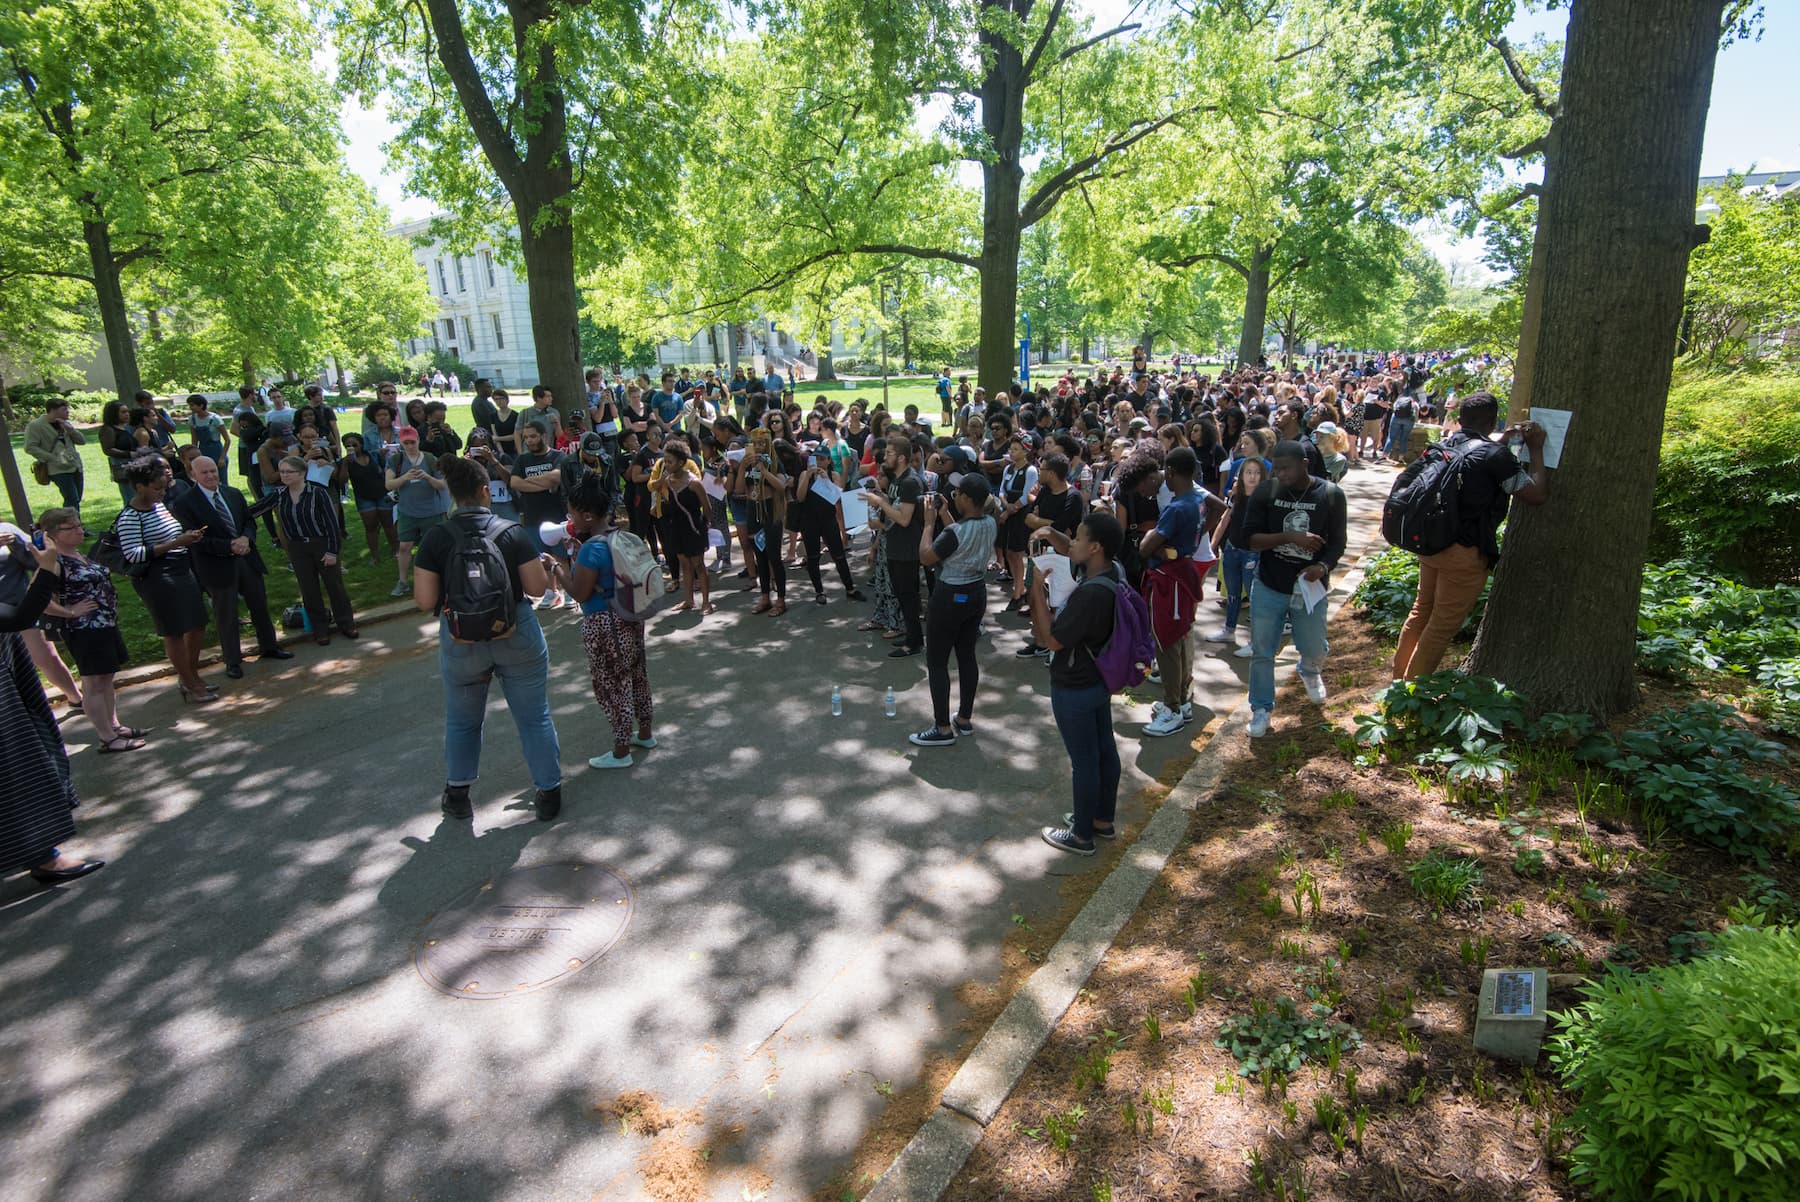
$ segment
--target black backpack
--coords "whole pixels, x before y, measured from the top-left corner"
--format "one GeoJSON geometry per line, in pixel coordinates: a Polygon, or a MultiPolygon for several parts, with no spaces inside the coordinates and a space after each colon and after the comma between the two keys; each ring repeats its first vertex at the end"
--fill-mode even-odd
{"type": "Polygon", "coordinates": [[[516,627],[516,602],[507,562],[497,540],[513,523],[487,513],[453,515],[445,524],[453,540],[442,571],[442,611],[452,640],[463,644],[509,638],[516,627]]]}
{"type": "Polygon", "coordinates": [[[1441,442],[1431,444],[1397,477],[1384,508],[1381,526],[1382,535],[1390,545],[1420,555],[1435,554],[1455,545],[1460,527],[1459,501],[1468,449],[1475,443],[1473,439],[1453,450],[1441,442]]]}

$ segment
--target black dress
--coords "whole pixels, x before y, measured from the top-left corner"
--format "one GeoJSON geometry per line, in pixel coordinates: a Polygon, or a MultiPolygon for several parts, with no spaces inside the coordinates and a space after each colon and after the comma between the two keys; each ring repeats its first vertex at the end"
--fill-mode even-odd
{"type": "Polygon", "coordinates": [[[6,768],[0,775],[0,874],[34,867],[51,859],[58,844],[73,836],[76,798],[65,748],[30,654],[19,631],[32,627],[50,600],[57,578],[39,571],[18,605],[0,605],[0,744],[6,749],[6,768]]]}
{"type": "Polygon", "coordinates": [[[669,541],[676,555],[695,557],[702,556],[707,549],[709,521],[702,496],[697,496],[692,487],[683,486],[665,503],[666,527],[669,541]]]}

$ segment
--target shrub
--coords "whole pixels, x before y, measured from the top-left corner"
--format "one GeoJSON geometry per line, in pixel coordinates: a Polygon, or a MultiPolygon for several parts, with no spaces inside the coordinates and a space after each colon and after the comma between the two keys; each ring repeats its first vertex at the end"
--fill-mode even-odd
{"type": "Polygon", "coordinates": [[[1648,670],[1676,675],[1695,670],[1724,672],[1753,680],[1757,685],[1750,704],[1780,729],[1800,732],[1800,587],[1784,585],[1760,589],[1708,574],[1692,561],[1678,561],[1665,566],[1647,568],[1640,602],[1638,660],[1648,670]]]}
{"type": "Polygon", "coordinates": [[[1395,681],[1375,695],[1378,711],[1357,715],[1357,740],[1363,747],[1378,748],[1446,747],[1467,751],[1490,739],[1504,738],[1507,731],[1522,728],[1526,720],[1524,701],[1518,695],[1492,678],[1443,670],[1407,681],[1395,681]]]}
{"type": "MultiPolygon", "coordinates": [[[[1378,632],[1390,638],[1398,637],[1415,600],[1419,575],[1418,557],[1397,548],[1388,547],[1375,554],[1367,563],[1362,581],[1352,597],[1352,602],[1378,632]]],[[[1488,597],[1489,585],[1484,584],[1481,596],[1460,629],[1459,634],[1471,633],[1479,626],[1488,597]]]]}
{"type": "Polygon", "coordinates": [[[1800,962],[1800,933],[1791,927],[1731,927],[1716,938],[1709,956],[1637,974],[1615,973],[1584,987],[1585,1002],[1557,1017],[1564,1027],[1551,1041],[1551,1060],[1567,1085],[1581,1094],[1573,1116],[1584,1132],[1572,1155],[1572,1175],[1605,1197],[1636,1198],[1654,1195],[1728,1202],[1788,1202],[1800,1167],[1800,1039],[1800,992],[1794,989],[1794,965],[1800,962]]]}
{"type": "Polygon", "coordinates": [[[1714,374],[1684,372],[1669,395],[1653,516],[1650,556],[1654,562],[1686,556],[1756,583],[1766,584],[1800,577],[1800,375],[1741,372],[1714,374]]]}
{"type": "Polygon", "coordinates": [[[1624,777],[1630,791],[1649,809],[1665,817],[1675,829],[1738,857],[1765,864],[1771,851],[1788,846],[1800,833],[1800,797],[1771,776],[1750,774],[1743,764],[1780,762],[1787,755],[1781,745],[1757,737],[1737,721],[1731,707],[1715,702],[1698,701],[1651,715],[1649,728],[1630,730],[1619,736],[1597,735],[1583,744],[1582,757],[1599,761],[1624,777]]]}

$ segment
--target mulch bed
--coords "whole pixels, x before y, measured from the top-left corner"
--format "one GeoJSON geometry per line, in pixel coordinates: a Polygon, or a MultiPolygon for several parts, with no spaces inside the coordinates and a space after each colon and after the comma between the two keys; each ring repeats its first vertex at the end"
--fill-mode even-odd
{"type": "MultiPolygon", "coordinates": [[[[1574,796],[1582,772],[1540,782],[1536,812],[1518,817],[1525,781],[1480,799],[1447,796],[1437,776],[1397,766],[1356,767],[1352,719],[1387,680],[1391,646],[1350,615],[1334,629],[1329,700],[1321,713],[1292,684],[1283,692],[1270,737],[1233,746],[1221,789],[1194,814],[1187,844],[1179,850],[945,1195],[956,1202],[1014,1199],[1279,1199],[1359,1200],[1467,1199],[1533,1202],[1582,1196],[1565,1174],[1570,1099],[1557,1089],[1545,1056],[1533,1070],[1477,1054],[1470,1043],[1482,966],[1548,966],[1554,974],[1551,1011],[1574,1004],[1577,984],[1608,959],[1639,966],[1669,961],[1691,933],[1721,928],[1726,903],[1748,891],[1744,865],[1668,836],[1652,842],[1636,814],[1587,815],[1585,842],[1574,796]],[[1363,1037],[1360,1047],[1345,1046],[1337,1072],[1311,1064],[1285,1077],[1245,1078],[1230,1052],[1214,1045],[1222,1022],[1287,997],[1305,1009],[1316,996],[1363,1037]],[[1478,859],[1485,873],[1477,905],[1434,916],[1411,887],[1405,868],[1435,847],[1478,859]],[[1389,851],[1380,832],[1408,822],[1415,828],[1402,852],[1389,851]],[[1542,852],[1542,872],[1515,872],[1518,846],[1542,852]],[[1492,810],[1497,796],[1510,805],[1505,821],[1492,810]]],[[[1644,704],[1618,725],[1693,696],[1696,690],[1646,678],[1644,704]]],[[[1788,894],[1800,896],[1800,868],[1781,861],[1767,872],[1788,894]]]]}

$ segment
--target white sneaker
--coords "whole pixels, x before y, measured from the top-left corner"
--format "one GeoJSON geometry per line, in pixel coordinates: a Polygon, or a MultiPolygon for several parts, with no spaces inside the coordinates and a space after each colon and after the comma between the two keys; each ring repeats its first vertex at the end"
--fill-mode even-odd
{"type": "Polygon", "coordinates": [[[1253,710],[1247,733],[1250,738],[1260,738],[1266,736],[1269,730],[1271,715],[1269,711],[1259,710],[1253,710]]]}
{"type": "Polygon", "coordinates": [[[1183,703],[1180,710],[1180,714],[1184,725],[1192,721],[1193,717],[1194,706],[1192,702],[1188,701],[1183,703]]]}
{"type": "Polygon", "coordinates": [[[1250,644],[1245,644],[1237,649],[1233,654],[1236,658],[1245,659],[1249,659],[1254,657],[1254,647],[1250,644]]]}
{"type": "Polygon", "coordinates": [[[546,593],[535,602],[534,608],[538,610],[552,609],[555,605],[555,596],[554,591],[546,593]]]}
{"type": "Polygon", "coordinates": [[[1236,638],[1235,631],[1228,629],[1221,629],[1205,636],[1204,641],[1217,644],[1228,643],[1234,643],[1236,638]]]}
{"type": "Polygon", "coordinates": [[[1321,673],[1309,673],[1302,671],[1299,675],[1307,696],[1310,701],[1315,704],[1323,704],[1327,697],[1327,689],[1321,673]]]}
{"type": "Polygon", "coordinates": [[[1161,712],[1154,715],[1152,719],[1142,730],[1145,735],[1153,737],[1162,737],[1175,734],[1185,727],[1189,720],[1180,710],[1169,710],[1165,708],[1161,712]]]}

